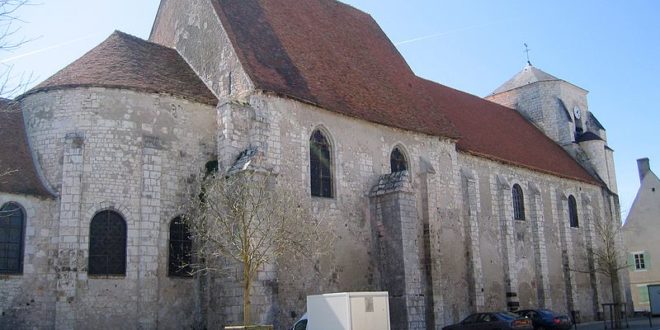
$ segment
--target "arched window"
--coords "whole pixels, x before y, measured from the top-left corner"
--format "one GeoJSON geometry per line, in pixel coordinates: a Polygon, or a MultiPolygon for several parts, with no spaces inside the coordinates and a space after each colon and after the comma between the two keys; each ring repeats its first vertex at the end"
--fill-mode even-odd
{"type": "Polygon", "coordinates": [[[399,172],[407,170],[407,161],[405,157],[405,156],[398,147],[393,149],[391,153],[390,158],[391,171],[392,173],[399,172]]]}
{"type": "Polygon", "coordinates": [[[311,195],[321,197],[333,198],[331,151],[330,146],[326,138],[320,130],[314,130],[310,139],[310,175],[311,195]]]}
{"type": "Polygon", "coordinates": [[[16,203],[10,202],[3,205],[0,209],[0,274],[21,274],[23,270],[23,259],[24,237],[25,217],[22,207],[16,203]]]}
{"type": "Polygon", "coordinates": [[[88,274],[93,275],[125,275],[126,271],[126,248],[127,238],[126,223],[122,216],[115,212],[107,210],[96,214],[91,221],[90,226],[89,249],[88,274]]]}
{"type": "Polygon", "coordinates": [[[569,214],[570,226],[575,228],[579,227],[576,199],[571,195],[570,195],[568,199],[569,214]]]}
{"type": "Polygon", "coordinates": [[[512,188],[512,196],[514,216],[514,220],[525,220],[524,198],[522,189],[519,184],[514,184],[512,188]]]}
{"type": "Polygon", "coordinates": [[[169,253],[168,272],[169,276],[182,277],[188,277],[192,276],[192,244],[191,235],[188,227],[181,217],[176,217],[171,221],[169,231],[170,231],[169,244],[169,253]]]}

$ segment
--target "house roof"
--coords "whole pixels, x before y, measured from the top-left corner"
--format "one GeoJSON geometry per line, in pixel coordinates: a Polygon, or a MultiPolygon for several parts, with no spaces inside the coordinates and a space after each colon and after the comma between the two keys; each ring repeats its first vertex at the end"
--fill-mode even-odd
{"type": "Polygon", "coordinates": [[[503,84],[494,91],[493,90],[492,95],[497,94],[518,88],[533,83],[543,81],[559,81],[559,79],[529,64],[528,64],[519,72],[510,79],[503,84]]]}
{"type": "MultiPolygon", "coordinates": [[[[475,96],[415,76],[403,58],[372,17],[352,7],[333,0],[213,0],[214,8],[224,27],[244,68],[257,88],[312,104],[342,114],[385,125],[428,134],[458,139],[457,145],[460,150],[500,161],[590,183],[601,184],[560,147],[515,111],[475,96]]],[[[528,82],[558,79],[530,65],[503,86],[507,88],[528,82]]]]}
{"type": "Polygon", "coordinates": [[[232,43],[242,65],[257,89],[274,93],[308,103],[345,115],[393,127],[457,139],[458,135],[449,120],[440,112],[428,111],[415,84],[416,77],[403,58],[374,20],[367,14],[345,4],[332,0],[213,0],[214,7],[232,43]]]}
{"type": "Polygon", "coordinates": [[[26,133],[23,115],[18,106],[14,102],[4,99],[0,99],[0,192],[16,194],[29,195],[41,197],[52,197],[51,193],[44,185],[39,176],[32,157],[26,133]]]}
{"type": "Polygon", "coordinates": [[[121,32],[116,31],[102,43],[22,96],[46,90],[75,87],[102,87],[132,89],[146,92],[167,93],[197,102],[213,105],[217,104],[217,99],[179,54],[176,50],[143,40],[121,32]]]}

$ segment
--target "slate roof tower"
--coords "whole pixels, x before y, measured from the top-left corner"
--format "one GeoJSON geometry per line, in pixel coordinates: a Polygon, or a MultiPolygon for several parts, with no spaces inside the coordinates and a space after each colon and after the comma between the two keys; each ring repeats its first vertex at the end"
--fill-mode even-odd
{"type": "Polygon", "coordinates": [[[553,140],[561,146],[594,176],[603,181],[613,193],[617,193],[616,178],[613,157],[613,151],[607,144],[606,130],[590,110],[587,101],[587,95],[588,91],[575,85],[547,73],[527,63],[523,69],[485,98],[516,110],[553,140]]]}

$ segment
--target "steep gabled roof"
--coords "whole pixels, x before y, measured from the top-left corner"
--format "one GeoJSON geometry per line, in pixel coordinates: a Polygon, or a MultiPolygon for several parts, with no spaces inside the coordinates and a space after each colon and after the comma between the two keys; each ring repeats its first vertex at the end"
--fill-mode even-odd
{"type": "Polygon", "coordinates": [[[53,197],[51,193],[44,185],[39,176],[33,160],[28,142],[23,115],[18,106],[12,101],[4,99],[0,99],[0,192],[41,197],[53,197]]]}
{"type": "MultiPolygon", "coordinates": [[[[213,0],[214,7],[246,72],[258,89],[289,97],[349,116],[393,127],[439,136],[458,138],[457,146],[460,150],[499,161],[590,183],[601,184],[597,179],[591,176],[565,151],[515,111],[480,98],[416,77],[395,47],[370,16],[352,7],[333,0],[213,0]]],[[[547,80],[556,78],[530,66],[520,77],[512,79],[511,86],[524,82],[547,80]]]]}
{"type": "Polygon", "coordinates": [[[141,91],[171,94],[197,102],[213,105],[217,104],[217,99],[179,54],[176,50],[143,40],[115,30],[106,40],[74,62],[26,93],[24,96],[41,91],[71,87],[102,87],[132,89],[141,91]]]}
{"type": "Polygon", "coordinates": [[[442,113],[427,110],[414,83],[416,78],[406,62],[374,20],[368,15],[352,7],[332,0],[213,0],[213,5],[232,43],[242,65],[257,89],[272,92],[318,106],[334,112],[380,124],[445,137],[455,138],[459,135],[442,113]]]}

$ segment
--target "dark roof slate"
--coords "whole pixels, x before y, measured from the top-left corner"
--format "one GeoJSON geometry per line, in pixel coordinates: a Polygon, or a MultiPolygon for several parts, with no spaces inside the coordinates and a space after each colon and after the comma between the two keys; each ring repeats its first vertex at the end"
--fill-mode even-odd
{"type": "Polygon", "coordinates": [[[23,115],[18,106],[18,105],[8,100],[2,99],[0,102],[0,192],[41,197],[53,197],[52,193],[45,187],[37,172],[32,156],[28,142],[23,115]]]}
{"type": "Polygon", "coordinates": [[[601,137],[594,133],[589,131],[581,134],[580,134],[576,140],[576,142],[580,142],[595,141],[604,141],[601,137]]]}
{"type": "Polygon", "coordinates": [[[411,191],[412,187],[410,180],[408,171],[398,171],[400,172],[395,172],[381,175],[379,178],[377,183],[371,188],[370,192],[370,196],[378,196],[394,192],[401,191],[411,191]]]}
{"type": "Polygon", "coordinates": [[[589,118],[588,123],[589,123],[593,125],[597,128],[600,129],[605,130],[605,129],[598,119],[593,114],[592,112],[589,112],[589,118]]]}
{"type": "Polygon", "coordinates": [[[235,161],[229,169],[228,169],[226,174],[230,176],[234,174],[248,169],[252,163],[259,155],[259,148],[252,146],[241,152],[235,161]]]}
{"type": "Polygon", "coordinates": [[[217,105],[217,99],[175,49],[152,43],[116,30],[103,42],[96,47],[25,94],[26,95],[46,90],[73,87],[102,87],[131,89],[149,92],[166,93],[201,103],[213,105],[217,105]]]}

